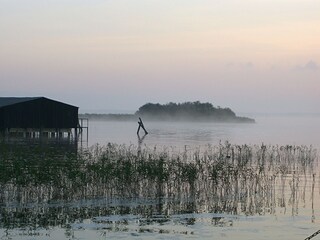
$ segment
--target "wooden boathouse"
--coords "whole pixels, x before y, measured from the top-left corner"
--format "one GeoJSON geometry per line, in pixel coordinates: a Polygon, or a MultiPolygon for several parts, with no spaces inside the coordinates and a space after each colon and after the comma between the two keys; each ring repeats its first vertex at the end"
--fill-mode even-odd
{"type": "Polygon", "coordinates": [[[0,97],[0,134],[6,136],[8,135],[28,137],[33,138],[45,136],[52,138],[73,137],[77,139],[79,127],[78,107],[44,97],[0,97]]]}

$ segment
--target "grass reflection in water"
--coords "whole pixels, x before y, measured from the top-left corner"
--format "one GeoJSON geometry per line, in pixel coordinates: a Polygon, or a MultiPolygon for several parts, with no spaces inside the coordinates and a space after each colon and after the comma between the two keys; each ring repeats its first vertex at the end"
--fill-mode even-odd
{"type": "Polygon", "coordinates": [[[147,227],[156,223],[160,225],[172,224],[191,225],[202,219],[209,219],[212,226],[232,226],[232,216],[243,216],[275,214],[278,208],[287,209],[294,215],[298,214],[299,201],[311,201],[313,206],[315,175],[318,164],[317,152],[311,147],[299,146],[232,145],[228,143],[196,149],[173,152],[169,150],[146,149],[137,151],[137,147],[111,144],[104,146],[97,145],[87,149],[77,150],[76,145],[46,144],[9,144],[1,143],[0,148],[0,228],[11,229],[25,227],[38,228],[58,226],[68,229],[75,226],[82,227],[83,220],[90,219],[94,226],[108,231],[126,231],[137,224],[139,232],[162,232],[167,230],[147,227]]]}

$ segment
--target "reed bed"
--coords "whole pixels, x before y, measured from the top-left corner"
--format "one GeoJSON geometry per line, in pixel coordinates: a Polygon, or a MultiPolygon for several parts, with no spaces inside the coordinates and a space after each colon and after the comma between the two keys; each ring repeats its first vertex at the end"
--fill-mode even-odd
{"type": "MultiPolygon", "coordinates": [[[[103,209],[109,204],[116,204],[113,213],[121,210],[124,202],[132,202],[149,210],[141,211],[147,215],[152,211],[157,211],[165,215],[187,213],[207,212],[252,215],[275,211],[276,207],[286,205],[289,199],[293,207],[301,199],[305,199],[308,191],[315,182],[318,172],[318,156],[316,150],[309,146],[234,145],[227,142],[214,146],[208,145],[201,148],[172,151],[146,148],[142,150],[134,146],[108,144],[104,146],[96,145],[88,149],[74,150],[60,149],[44,146],[14,148],[2,145],[0,156],[0,204],[2,219],[1,223],[8,222],[18,214],[25,216],[36,214],[39,222],[39,214],[45,215],[44,219],[50,224],[55,221],[59,222],[56,218],[52,219],[52,206],[59,206],[60,214],[66,213],[65,206],[70,203],[73,209],[78,207],[79,211],[83,215],[82,203],[91,204],[89,209],[87,205],[87,217],[93,216],[98,209],[103,209]],[[16,209],[27,207],[37,209],[32,214],[28,211],[21,212],[16,209]],[[147,201],[157,202],[157,208],[152,210],[148,206],[147,201]]],[[[137,213],[141,207],[131,207],[126,213],[137,213]]]]}

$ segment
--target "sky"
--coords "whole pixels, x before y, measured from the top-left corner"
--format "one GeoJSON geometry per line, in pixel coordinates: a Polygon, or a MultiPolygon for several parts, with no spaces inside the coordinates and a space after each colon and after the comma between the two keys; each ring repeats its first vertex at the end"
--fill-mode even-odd
{"type": "Polygon", "coordinates": [[[320,0],[134,0],[0,0],[0,96],[43,96],[81,107],[79,112],[133,112],[147,102],[159,103],[195,101],[210,102],[215,106],[229,107],[237,113],[320,113],[320,0]]]}

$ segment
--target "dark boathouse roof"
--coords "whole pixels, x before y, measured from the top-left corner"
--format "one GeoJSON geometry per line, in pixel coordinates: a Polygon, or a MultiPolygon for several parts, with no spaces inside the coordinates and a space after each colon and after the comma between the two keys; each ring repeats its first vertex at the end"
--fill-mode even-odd
{"type": "Polygon", "coordinates": [[[29,101],[41,98],[42,97],[0,97],[0,108],[6,106],[18,103],[29,101]]]}
{"type": "Polygon", "coordinates": [[[41,129],[46,128],[53,128],[57,129],[66,128],[77,128],[78,124],[78,107],[43,97],[0,97],[0,129],[13,128],[37,128],[41,129]]]}

